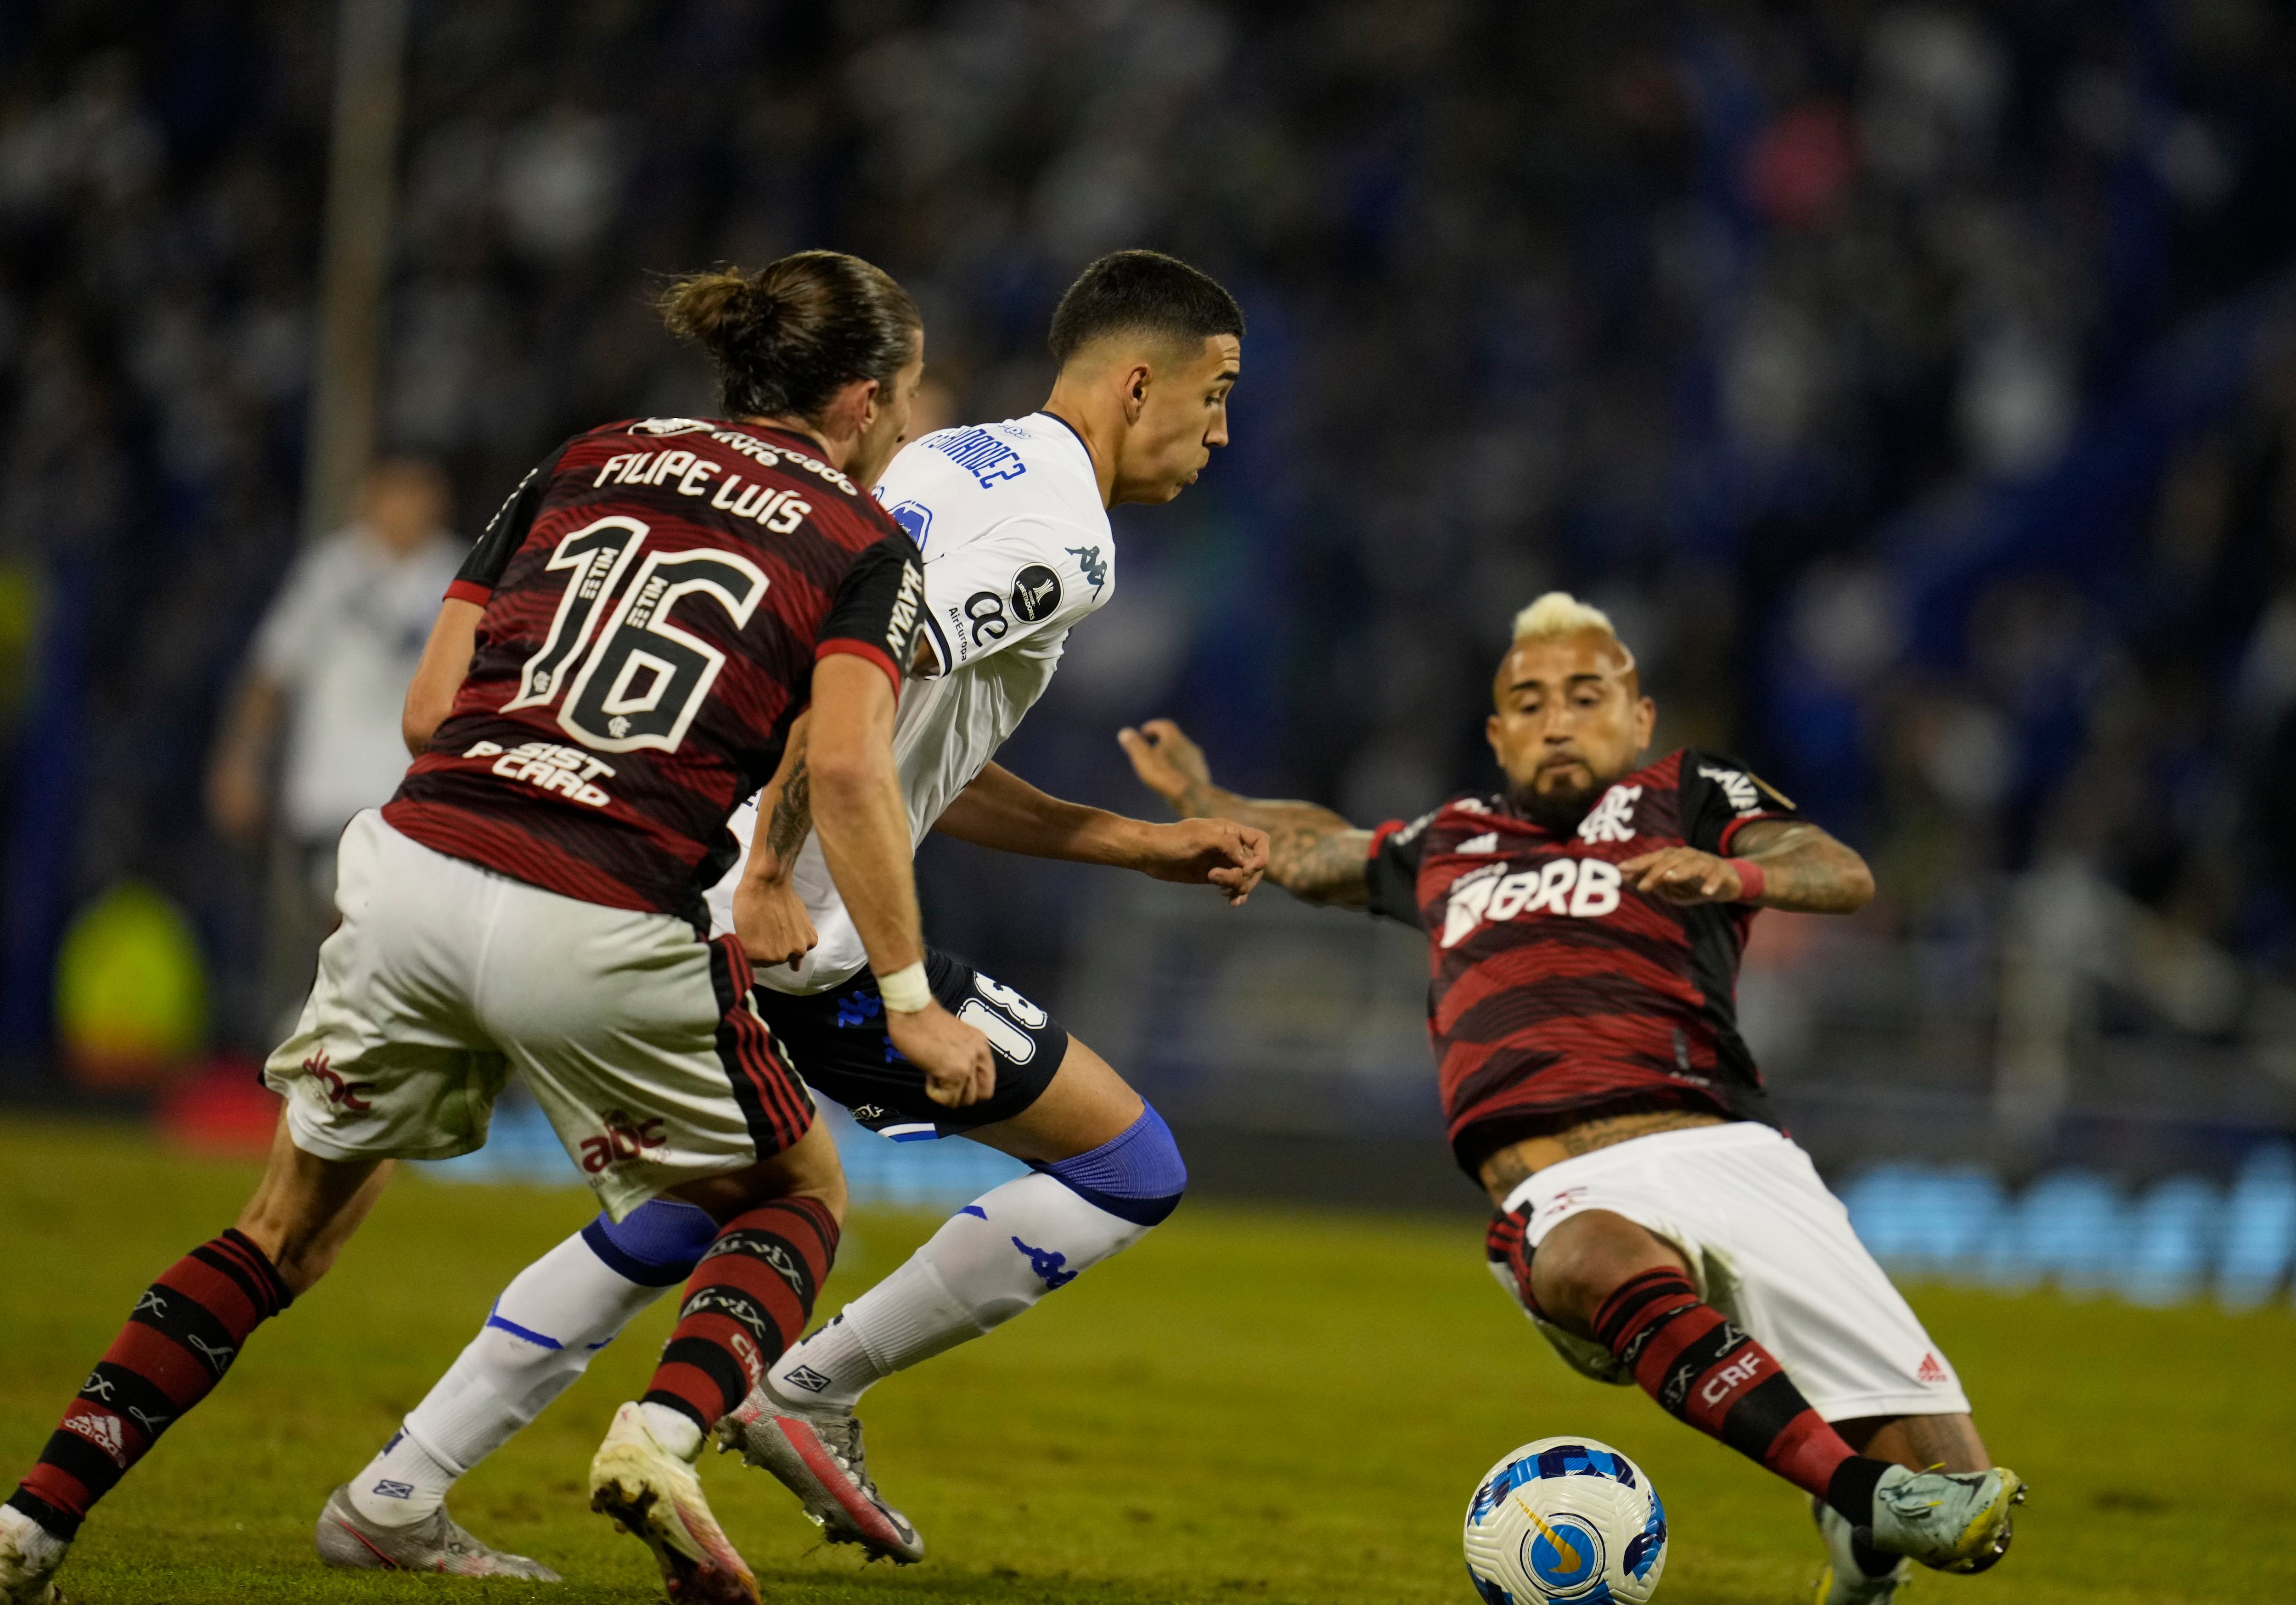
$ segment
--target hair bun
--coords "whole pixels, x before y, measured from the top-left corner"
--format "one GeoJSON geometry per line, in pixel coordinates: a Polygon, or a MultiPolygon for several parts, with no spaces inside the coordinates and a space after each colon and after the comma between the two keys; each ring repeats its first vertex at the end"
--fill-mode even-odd
{"type": "Polygon", "coordinates": [[[677,280],[664,289],[656,304],[669,332],[700,347],[718,371],[722,403],[733,415],[811,417],[838,386],[856,378],[887,382],[913,353],[920,323],[914,305],[889,275],[858,258],[827,251],[806,251],[782,258],[750,274],[726,267],[677,280]]]}

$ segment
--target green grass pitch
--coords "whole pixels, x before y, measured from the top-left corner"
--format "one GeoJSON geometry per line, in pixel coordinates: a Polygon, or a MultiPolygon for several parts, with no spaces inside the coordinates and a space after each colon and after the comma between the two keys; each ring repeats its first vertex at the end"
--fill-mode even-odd
{"type": "MultiPolygon", "coordinates": [[[[1471,1602],[1457,1542],[1464,1504],[1484,1468],[1517,1443],[1562,1431],[1599,1437],[1636,1457],[1661,1488],[1674,1527],[1663,1605],[1740,1605],[1805,1599],[1818,1552],[1799,1495],[1627,1391],[1566,1373],[1488,1281],[1472,1223],[1193,1204],[1141,1246],[1007,1329],[879,1388],[867,1402],[873,1466],[931,1545],[926,1563],[898,1572],[822,1546],[778,1487],[726,1458],[704,1466],[714,1504],[775,1601],[1471,1602]]],[[[255,1339],[226,1383],[98,1511],[60,1579],[75,1605],[545,1599],[578,1602],[659,1599],[645,1552],[586,1510],[581,1479],[613,1403],[638,1391],[668,1321],[659,1305],[532,1429],[463,1484],[452,1507],[481,1536],[550,1562],[570,1580],[558,1588],[323,1570],[310,1551],[311,1523],[329,1487],[357,1469],[464,1341],[508,1275],[587,1217],[582,1193],[450,1185],[403,1176],[329,1280],[255,1339]]],[[[1940,1604],[2296,1600],[2296,1323],[2284,1310],[2243,1316],[1930,1290],[1915,1301],[1970,1382],[1990,1445],[2035,1485],[2011,1560],[1975,1580],[1919,1575],[1916,1599],[1940,1604]]],[[[0,1486],[21,1471],[138,1290],[166,1262],[229,1222],[256,1175],[250,1165],[171,1157],[129,1133],[12,1117],[0,1131],[0,1486]]],[[[866,1213],[851,1223],[826,1311],[892,1268],[935,1224],[925,1217],[866,1213]]]]}

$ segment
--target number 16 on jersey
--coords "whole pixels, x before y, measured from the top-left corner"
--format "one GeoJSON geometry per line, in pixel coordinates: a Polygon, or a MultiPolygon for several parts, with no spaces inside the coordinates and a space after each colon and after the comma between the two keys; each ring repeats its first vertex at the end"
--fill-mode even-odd
{"type": "Polygon", "coordinates": [[[718,548],[640,554],[650,528],[636,519],[618,515],[603,518],[562,537],[545,568],[569,577],[544,644],[522,667],[519,690],[501,711],[548,705],[564,692],[556,723],[586,747],[603,751],[677,749],[724,665],[726,654],[670,621],[674,609],[691,596],[703,596],[721,605],[737,630],[746,626],[769,585],[767,577],[750,559],[718,548]]]}

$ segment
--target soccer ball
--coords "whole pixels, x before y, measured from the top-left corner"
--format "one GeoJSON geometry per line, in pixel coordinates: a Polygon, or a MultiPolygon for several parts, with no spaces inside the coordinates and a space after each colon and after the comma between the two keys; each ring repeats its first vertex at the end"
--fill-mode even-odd
{"type": "Polygon", "coordinates": [[[1615,1601],[1636,1605],[1652,1598],[1664,1570],[1668,1529],[1662,1503],[1644,1473],[1626,1456],[1593,1439],[1561,1437],[1529,1443],[1504,1457],[1478,1485],[1467,1513],[1464,1538],[1467,1568],[1485,1605],[1547,1605],[1551,1601],[1615,1601]]]}

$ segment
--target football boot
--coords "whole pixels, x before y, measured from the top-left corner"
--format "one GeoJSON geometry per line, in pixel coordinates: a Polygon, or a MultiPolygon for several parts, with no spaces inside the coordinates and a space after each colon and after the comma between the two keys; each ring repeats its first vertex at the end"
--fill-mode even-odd
{"type": "Polygon", "coordinates": [[[647,1544],[660,1568],[668,1597],[677,1605],[761,1605],[755,1577],[712,1516],[692,1464],[662,1446],[651,1431],[638,1403],[621,1404],[591,1466],[591,1507],[647,1544]]]}
{"type": "Polygon", "coordinates": [[[717,1427],[721,1454],[739,1450],[747,1463],[765,1469],[799,1497],[806,1515],[822,1528],[828,1543],[859,1544],[870,1559],[885,1558],[903,1565],[922,1560],[925,1545],[914,1526],[880,1494],[866,1470],[860,1422],[850,1412],[789,1405],[761,1383],[717,1427]]]}
{"type": "Polygon", "coordinates": [[[1878,1576],[1866,1574],[1858,1564],[1853,1547],[1855,1533],[1848,1520],[1821,1499],[1811,1499],[1812,1513],[1826,1548],[1827,1560],[1812,1593],[1813,1605],[1888,1605],[1899,1598],[1911,1569],[1911,1562],[1902,1556],[1896,1559],[1890,1571],[1878,1576]]]}
{"type": "Polygon", "coordinates": [[[335,1488],[320,1514],[314,1535],[318,1557],[329,1567],[345,1569],[392,1569],[465,1576],[504,1576],[554,1583],[562,1580],[555,1571],[528,1558],[492,1549],[451,1519],[442,1506],[421,1521],[400,1527],[383,1527],[366,1520],[351,1503],[348,1484],[335,1488]]]}
{"type": "Polygon", "coordinates": [[[1858,1533],[1876,1550],[1906,1556],[1932,1569],[1964,1574],[1981,1572],[1998,1561],[2011,1544],[2013,1508],[2026,1498],[2025,1486],[2016,1473],[2002,1467],[1974,1472],[1917,1471],[1894,1464],[1882,1473],[1874,1496],[1873,1528],[1858,1533]]]}

